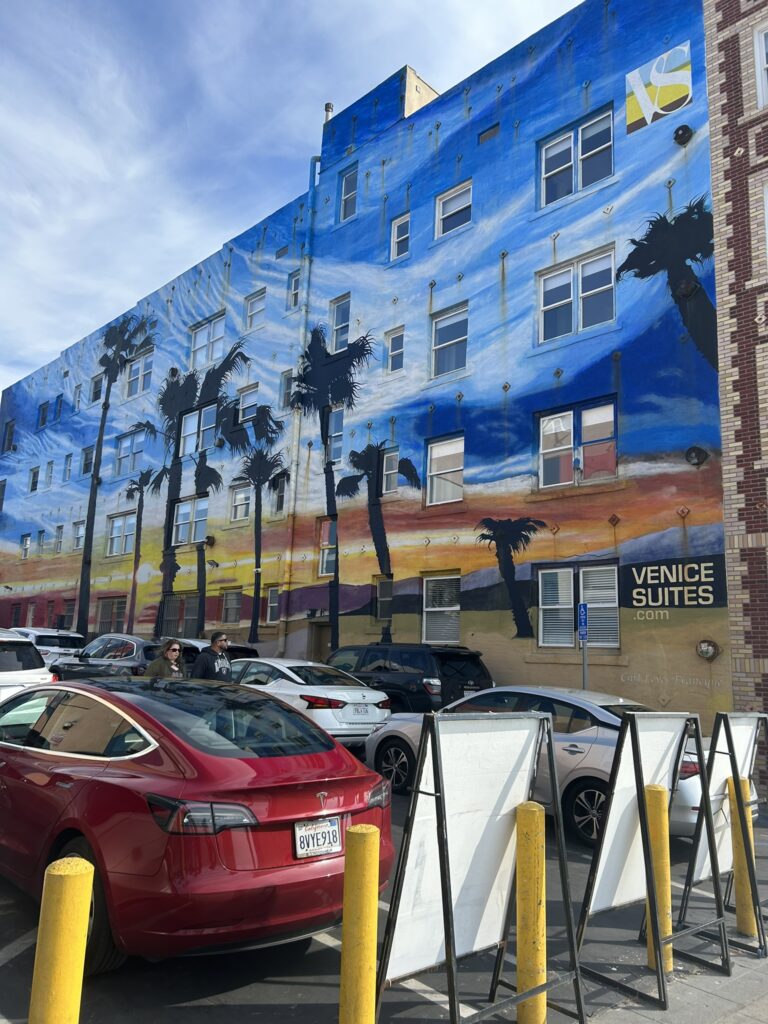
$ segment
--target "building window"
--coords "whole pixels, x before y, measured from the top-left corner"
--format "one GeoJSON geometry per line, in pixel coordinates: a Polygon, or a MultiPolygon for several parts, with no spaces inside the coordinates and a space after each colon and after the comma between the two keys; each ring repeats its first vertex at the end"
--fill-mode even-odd
{"type": "Polygon", "coordinates": [[[46,465],[45,478],[45,487],[49,489],[52,485],[54,468],[54,461],[48,461],[46,465]]]}
{"type": "Polygon", "coordinates": [[[432,319],[432,376],[434,377],[466,367],[468,324],[468,305],[466,304],[451,312],[435,314],[432,319]]]}
{"type": "Polygon", "coordinates": [[[328,435],[328,446],[326,454],[326,460],[335,463],[340,461],[342,457],[343,445],[343,426],[344,412],[343,408],[339,407],[330,410],[329,414],[328,435]]]}
{"type": "Polygon", "coordinates": [[[460,436],[446,440],[428,443],[428,483],[426,504],[430,506],[459,501],[463,498],[464,437],[460,436]]]}
{"type": "Polygon", "coordinates": [[[231,589],[223,592],[222,611],[222,623],[227,624],[239,624],[241,617],[242,593],[242,589],[231,589]]]}
{"type": "Polygon", "coordinates": [[[273,624],[279,621],[279,586],[271,586],[267,588],[266,597],[266,618],[265,620],[267,624],[273,624]]]}
{"type": "Polygon", "coordinates": [[[460,576],[437,576],[435,577],[425,577],[423,592],[423,643],[458,643],[460,639],[460,576]]]}
{"type": "Polygon", "coordinates": [[[38,491],[40,468],[38,466],[30,469],[29,471],[28,490],[30,494],[38,491]]]}
{"type": "Polygon", "coordinates": [[[617,458],[615,428],[615,408],[613,402],[600,405],[579,407],[541,416],[539,440],[539,484],[541,488],[597,481],[614,478],[617,473],[617,458]]]}
{"type": "Polygon", "coordinates": [[[122,436],[117,439],[116,474],[119,476],[135,472],[140,463],[145,441],[145,431],[141,429],[122,436]]]}
{"type": "Polygon", "coordinates": [[[205,540],[207,532],[208,496],[199,498],[183,500],[177,503],[174,514],[173,545],[201,542],[205,540]]]}
{"type": "Polygon", "coordinates": [[[63,545],[64,526],[60,524],[55,527],[54,546],[54,553],[57,554],[61,553],[63,545]]]}
{"type": "Polygon", "coordinates": [[[125,619],[126,606],[127,602],[125,597],[117,598],[102,598],[97,601],[97,617],[99,633],[123,632],[125,619]]]}
{"type": "Polygon", "coordinates": [[[45,401],[39,405],[37,419],[37,428],[40,429],[45,427],[48,421],[49,410],[50,406],[49,402],[45,401]]]}
{"type": "Polygon", "coordinates": [[[82,384],[78,384],[74,386],[73,397],[73,411],[78,412],[81,406],[82,392],[82,384]]]}
{"type": "Polygon", "coordinates": [[[289,274],[288,278],[287,295],[287,308],[290,310],[299,308],[300,299],[300,271],[297,270],[289,274]]]}
{"type": "Polygon", "coordinates": [[[287,474],[283,472],[278,475],[275,480],[275,485],[272,491],[272,514],[277,515],[284,513],[285,502],[287,474]]]}
{"type": "Polygon", "coordinates": [[[66,630],[71,629],[74,623],[75,605],[75,599],[65,599],[64,604],[63,619],[61,627],[66,630]]]}
{"type": "Polygon", "coordinates": [[[281,373],[280,386],[279,405],[281,409],[287,409],[290,407],[293,382],[293,370],[286,370],[281,373]]]}
{"type": "Polygon", "coordinates": [[[341,222],[348,220],[356,214],[357,193],[357,179],[358,177],[357,166],[344,172],[341,176],[340,213],[339,218],[341,222]]]}
{"type": "Polygon", "coordinates": [[[575,643],[575,630],[574,607],[579,600],[588,604],[588,647],[619,648],[619,622],[618,577],[616,566],[596,566],[579,569],[578,580],[580,598],[576,596],[574,567],[539,570],[539,647],[573,647],[575,643]]]}
{"type": "Polygon", "coordinates": [[[400,327],[385,334],[385,340],[387,352],[387,368],[388,372],[392,373],[403,369],[404,363],[404,327],[400,327]]]}
{"type": "Polygon", "coordinates": [[[217,407],[215,403],[185,414],[182,418],[179,455],[182,456],[213,447],[215,440],[217,407]]]}
{"type": "Polygon", "coordinates": [[[251,485],[244,485],[232,488],[231,495],[231,508],[230,517],[232,522],[248,520],[250,516],[251,504],[251,485]]]}
{"type": "Polygon", "coordinates": [[[546,206],[579,190],[587,187],[611,175],[613,168],[612,112],[606,112],[569,130],[541,147],[541,205],[546,206]]]}
{"type": "Polygon", "coordinates": [[[478,144],[481,145],[489,141],[499,133],[500,129],[500,124],[497,122],[478,134],[478,144]]]}
{"type": "Polygon", "coordinates": [[[245,330],[248,332],[264,326],[265,322],[266,288],[263,288],[246,298],[245,303],[245,330]]]}
{"type": "Polygon", "coordinates": [[[380,577],[375,580],[375,621],[385,623],[391,622],[392,616],[393,578],[391,574],[387,576],[380,577]]]}
{"type": "Polygon", "coordinates": [[[472,207],[472,184],[470,180],[437,197],[436,202],[436,237],[441,237],[471,221],[472,207]]]}
{"type": "Polygon", "coordinates": [[[289,247],[288,245],[284,245],[276,250],[275,255],[276,260],[282,259],[288,253],[289,247]]]}
{"type": "Polygon", "coordinates": [[[52,416],[52,421],[58,421],[61,417],[63,405],[63,394],[59,394],[55,397],[52,416]]]}
{"type": "Polygon", "coordinates": [[[36,546],[37,555],[43,555],[45,547],[46,535],[46,531],[43,529],[37,531],[36,546]]]}
{"type": "Polygon", "coordinates": [[[2,512],[4,504],[7,482],[6,478],[0,481],[0,512],[2,512]]]}
{"type": "Polygon", "coordinates": [[[48,601],[46,607],[46,624],[47,628],[51,629],[55,628],[55,601],[48,601]]]}
{"type": "Polygon", "coordinates": [[[73,523],[73,550],[75,551],[82,550],[84,544],[85,528],[85,521],[80,521],[73,523]]]}
{"type": "Polygon", "coordinates": [[[223,356],[224,342],[224,328],[225,316],[222,314],[199,326],[192,329],[192,355],[191,364],[193,369],[208,365],[218,360],[223,356]]]}
{"type": "Polygon", "coordinates": [[[27,606],[26,615],[26,626],[31,628],[34,624],[36,603],[34,600],[30,600],[27,606]]]}
{"type": "Polygon", "coordinates": [[[2,450],[4,453],[12,450],[14,444],[15,422],[14,420],[8,420],[5,424],[3,432],[3,445],[2,450]]]}
{"type": "Polygon", "coordinates": [[[336,564],[337,526],[335,519],[326,518],[320,520],[319,539],[319,561],[318,576],[333,576],[336,564]]]}
{"type": "Polygon", "coordinates": [[[349,293],[332,300],[330,308],[330,320],[332,327],[331,352],[337,352],[342,351],[348,347],[349,337],[351,297],[349,293]]]}
{"type": "Polygon", "coordinates": [[[108,521],[108,541],[107,556],[113,556],[125,555],[133,552],[135,539],[137,518],[135,512],[132,512],[110,517],[108,521]]]}
{"type": "Polygon", "coordinates": [[[145,392],[150,389],[154,352],[151,351],[130,362],[127,368],[127,380],[126,393],[129,398],[145,392]]]}
{"type": "Polygon", "coordinates": [[[27,533],[20,536],[20,558],[24,560],[28,559],[31,546],[31,534],[27,533]]]}
{"type": "Polygon", "coordinates": [[[69,481],[71,477],[72,461],[73,457],[72,453],[65,454],[62,477],[63,482],[69,481]]]}
{"type": "Polygon", "coordinates": [[[399,449],[395,448],[385,452],[383,456],[382,477],[382,494],[394,493],[398,491],[399,463],[399,449]]]}
{"type": "Polygon", "coordinates": [[[92,404],[101,400],[103,392],[103,388],[104,378],[103,374],[99,374],[91,379],[89,393],[89,402],[92,404]]]}
{"type": "Polygon", "coordinates": [[[11,623],[10,621],[11,628],[19,626],[21,623],[21,603],[16,603],[11,606],[11,623]]]}
{"type": "Polygon", "coordinates": [[[614,302],[614,255],[612,251],[575,262],[569,266],[550,273],[540,275],[540,322],[539,331],[540,341],[547,341],[612,321],[615,317],[614,302]]]}
{"type": "Polygon", "coordinates": [[[259,384],[257,383],[242,389],[239,394],[239,419],[241,423],[252,419],[257,415],[258,406],[259,384]]]}
{"type": "Polygon", "coordinates": [[[94,446],[89,446],[81,450],[81,459],[80,472],[82,476],[86,476],[92,474],[94,455],[94,446]]]}
{"type": "Polygon", "coordinates": [[[410,212],[392,220],[391,229],[391,237],[390,258],[393,260],[406,255],[409,253],[410,236],[410,212]]]}
{"type": "Polygon", "coordinates": [[[757,87],[758,107],[768,106],[768,29],[764,26],[757,30],[755,37],[757,87]]]}

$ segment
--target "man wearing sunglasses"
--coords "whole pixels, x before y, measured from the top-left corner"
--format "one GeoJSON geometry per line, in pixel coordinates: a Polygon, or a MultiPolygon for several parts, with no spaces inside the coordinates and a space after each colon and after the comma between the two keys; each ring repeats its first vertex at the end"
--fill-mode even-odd
{"type": "Polygon", "coordinates": [[[226,652],[229,641],[225,632],[215,630],[211,635],[211,644],[199,653],[192,667],[191,678],[196,679],[209,679],[230,682],[232,677],[231,664],[226,652]]]}

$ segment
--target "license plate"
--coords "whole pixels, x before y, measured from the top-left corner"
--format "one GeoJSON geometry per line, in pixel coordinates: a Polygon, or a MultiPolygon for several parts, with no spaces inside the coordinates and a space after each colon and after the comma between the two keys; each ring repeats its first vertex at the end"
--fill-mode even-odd
{"type": "Polygon", "coordinates": [[[305,858],[340,852],[342,848],[340,821],[339,817],[305,822],[298,822],[294,823],[296,854],[297,858],[305,858]]]}
{"type": "Polygon", "coordinates": [[[359,715],[369,715],[369,707],[364,704],[354,704],[352,706],[354,714],[359,715]]]}

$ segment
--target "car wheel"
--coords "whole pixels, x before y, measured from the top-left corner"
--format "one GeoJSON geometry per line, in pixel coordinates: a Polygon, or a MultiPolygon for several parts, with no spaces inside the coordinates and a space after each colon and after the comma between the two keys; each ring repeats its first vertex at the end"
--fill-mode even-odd
{"type": "Polygon", "coordinates": [[[563,812],[565,825],[574,835],[587,845],[595,846],[603,823],[606,804],[607,787],[602,781],[594,779],[584,779],[575,783],[567,790],[563,802],[563,812]]]}
{"type": "Polygon", "coordinates": [[[398,739],[394,739],[382,744],[376,753],[375,760],[376,770],[391,783],[392,789],[395,793],[407,793],[413,784],[415,769],[415,758],[410,748],[406,742],[398,739]]]}
{"type": "Polygon", "coordinates": [[[86,860],[94,866],[94,875],[85,959],[85,976],[93,975],[114,970],[123,964],[127,957],[114,944],[108,917],[104,892],[94,854],[90,846],[84,838],[71,840],[62,850],[60,856],[65,857],[78,856],[86,860]]]}

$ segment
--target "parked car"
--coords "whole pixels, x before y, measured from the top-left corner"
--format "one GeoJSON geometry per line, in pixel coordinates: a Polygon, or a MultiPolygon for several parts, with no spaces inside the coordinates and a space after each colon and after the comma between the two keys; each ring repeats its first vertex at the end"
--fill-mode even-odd
{"type": "Polygon", "coordinates": [[[390,786],[305,716],[261,691],[216,682],[105,678],[55,686],[36,686],[0,704],[0,803],[4,812],[0,835],[0,874],[39,897],[47,864],[61,856],[78,855],[93,863],[96,871],[86,954],[87,973],[114,969],[130,954],[156,959],[192,952],[246,948],[295,941],[307,948],[310,935],[338,922],[342,912],[345,830],[349,824],[369,823],[381,829],[380,886],[386,885],[394,859],[390,825],[390,786]]]}
{"type": "Polygon", "coordinates": [[[82,634],[69,630],[32,628],[26,627],[14,627],[14,631],[20,635],[32,641],[38,649],[46,666],[63,657],[75,655],[85,646],[86,640],[82,634]]]}
{"type": "MultiPolygon", "coordinates": [[[[143,675],[151,662],[157,657],[160,647],[166,638],[148,638],[122,633],[106,633],[93,640],[73,656],[59,658],[53,663],[57,672],[65,679],[90,678],[96,675],[143,675]]],[[[182,648],[181,661],[185,674],[189,675],[193,664],[200,650],[209,645],[208,641],[185,638],[179,641],[182,648]]],[[[253,656],[259,652],[253,647],[233,645],[234,650],[253,656]]]]}
{"type": "Polygon", "coordinates": [[[461,646],[414,643],[377,643],[367,645],[343,646],[328,657],[328,664],[353,674],[367,685],[384,691],[391,698],[393,714],[406,711],[425,712],[436,710],[464,696],[465,692],[492,687],[493,682],[479,652],[461,646]]]}
{"type": "Polygon", "coordinates": [[[294,659],[263,658],[259,659],[240,659],[233,661],[233,682],[262,689],[302,711],[337,740],[347,746],[360,746],[376,727],[384,724],[390,717],[390,700],[380,691],[366,686],[352,675],[325,664],[294,659]]]}
{"type": "MultiPolygon", "coordinates": [[[[608,785],[621,721],[627,711],[651,711],[648,707],[615,695],[572,689],[521,687],[497,687],[490,691],[472,695],[445,708],[441,713],[535,711],[548,713],[552,715],[555,753],[564,821],[572,833],[587,844],[595,845],[603,816],[608,785]]],[[[386,725],[372,734],[366,742],[366,762],[391,781],[394,792],[403,793],[412,787],[422,726],[423,715],[401,714],[392,717],[386,725]]],[[[697,763],[686,754],[682,765],[679,783],[671,805],[670,830],[673,835],[693,836],[699,807],[701,790],[697,763]]],[[[534,798],[552,809],[547,763],[542,759],[534,798]]]]}
{"type": "Polygon", "coordinates": [[[31,640],[22,637],[14,630],[0,629],[0,700],[35,684],[57,681],[58,676],[51,673],[46,667],[41,654],[31,640]]]}
{"type": "MultiPolygon", "coordinates": [[[[199,652],[210,645],[210,639],[183,638],[182,642],[182,662],[186,674],[190,676],[192,667],[199,652]]],[[[227,646],[226,653],[231,661],[237,658],[256,658],[259,654],[258,650],[254,645],[230,642],[227,646]]]]}

